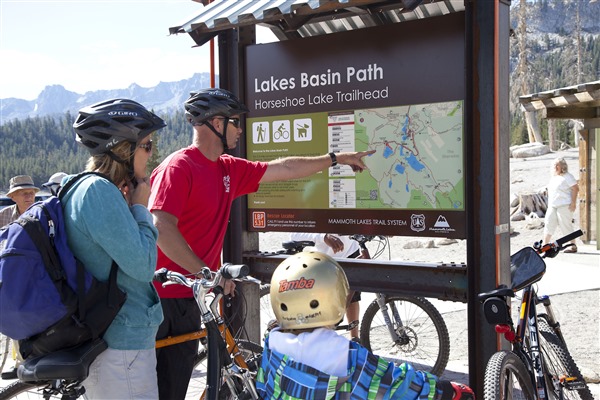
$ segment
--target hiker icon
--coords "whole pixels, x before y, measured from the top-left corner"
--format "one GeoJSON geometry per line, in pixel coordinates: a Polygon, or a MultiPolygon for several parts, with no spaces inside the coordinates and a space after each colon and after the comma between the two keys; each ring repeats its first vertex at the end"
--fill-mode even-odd
{"type": "Polygon", "coordinates": [[[254,144],[262,144],[270,142],[269,127],[268,122],[254,122],[252,125],[252,136],[254,144]]]}

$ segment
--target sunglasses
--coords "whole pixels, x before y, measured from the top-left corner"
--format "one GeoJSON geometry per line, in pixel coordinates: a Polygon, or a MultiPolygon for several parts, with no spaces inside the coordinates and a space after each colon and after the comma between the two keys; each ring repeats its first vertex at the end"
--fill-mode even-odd
{"type": "MultiPolygon", "coordinates": [[[[232,124],[236,129],[240,127],[241,123],[241,122],[240,118],[230,118],[229,117],[228,122],[232,124]]],[[[216,118],[223,120],[227,118],[216,118]]]]}
{"type": "Polygon", "coordinates": [[[151,152],[153,147],[153,143],[151,139],[149,142],[142,144],[140,144],[136,147],[144,149],[147,153],[149,153],[151,152]]]}

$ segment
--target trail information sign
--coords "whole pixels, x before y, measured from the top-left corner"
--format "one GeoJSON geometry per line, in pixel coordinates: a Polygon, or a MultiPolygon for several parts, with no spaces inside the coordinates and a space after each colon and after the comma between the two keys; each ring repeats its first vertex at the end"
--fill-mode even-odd
{"type": "Polygon", "coordinates": [[[304,179],[263,184],[258,192],[248,197],[250,231],[307,231],[349,233],[369,233],[414,236],[464,237],[465,206],[464,51],[464,14],[458,14],[418,21],[417,29],[404,23],[307,39],[277,43],[247,47],[247,100],[250,110],[247,121],[247,157],[252,160],[269,160],[292,155],[307,156],[346,151],[377,150],[364,160],[369,170],[355,174],[349,167],[340,165],[304,179]]]}

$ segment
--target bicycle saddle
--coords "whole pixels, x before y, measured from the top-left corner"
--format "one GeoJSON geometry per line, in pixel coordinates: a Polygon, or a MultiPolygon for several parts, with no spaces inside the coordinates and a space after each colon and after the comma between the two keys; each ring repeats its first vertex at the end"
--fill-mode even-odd
{"type": "Polygon", "coordinates": [[[107,343],[102,339],[97,339],[85,343],[76,347],[47,354],[29,359],[19,366],[17,372],[18,378],[22,381],[29,382],[60,379],[69,380],[77,380],[82,381],[87,378],[90,366],[97,356],[107,349],[107,343]]]}

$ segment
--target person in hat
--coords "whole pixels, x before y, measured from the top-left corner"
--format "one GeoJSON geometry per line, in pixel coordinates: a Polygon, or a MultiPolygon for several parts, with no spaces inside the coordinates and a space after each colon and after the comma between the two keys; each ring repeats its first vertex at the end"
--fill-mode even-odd
{"type": "Polygon", "coordinates": [[[52,194],[52,195],[56,196],[58,195],[58,191],[61,185],[62,180],[67,174],[63,172],[57,172],[50,177],[48,182],[47,182],[41,185],[49,190],[52,194]]]}
{"type": "MultiPolygon", "coordinates": [[[[19,175],[10,179],[9,186],[9,192],[5,195],[11,199],[16,203],[1,210],[0,211],[0,228],[1,228],[18,219],[20,215],[32,205],[35,201],[35,195],[40,189],[34,185],[33,180],[29,175],[19,175]]],[[[6,371],[1,374],[1,379],[17,379],[16,371],[18,366],[22,361],[18,351],[16,351],[17,357],[16,364],[12,370],[6,371]]],[[[13,346],[18,350],[18,343],[15,339],[13,346]]]]}
{"type": "Polygon", "coordinates": [[[12,199],[15,203],[15,204],[0,210],[0,228],[14,221],[30,206],[35,202],[35,195],[40,189],[34,185],[33,180],[29,175],[19,175],[10,179],[9,190],[6,196],[12,199]]]}

